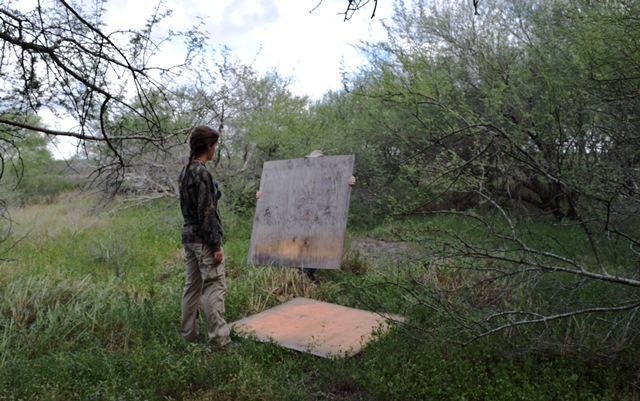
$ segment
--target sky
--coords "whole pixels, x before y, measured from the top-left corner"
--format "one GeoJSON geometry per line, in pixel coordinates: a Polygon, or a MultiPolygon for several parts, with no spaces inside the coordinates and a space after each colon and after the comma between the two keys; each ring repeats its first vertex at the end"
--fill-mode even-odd
{"type": "MultiPolygon", "coordinates": [[[[341,62],[348,71],[362,63],[362,58],[352,46],[362,40],[373,41],[382,40],[386,37],[382,25],[382,20],[391,18],[393,0],[379,0],[375,18],[371,18],[374,6],[373,1],[346,22],[341,14],[346,8],[347,0],[293,0],[169,0],[165,0],[166,7],[174,11],[168,21],[174,30],[185,30],[192,26],[199,17],[204,17],[211,45],[229,47],[233,56],[240,58],[246,64],[253,64],[260,72],[274,67],[281,75],[293,77],[292,92],[299,95],[307,95],[317,100],[327,91],[341,88],[341,62]]],[[[124,27],[141,27],[158,2],[151,0],[109,0],[106,4],[106,22],[109,29],[124,27]]]]}

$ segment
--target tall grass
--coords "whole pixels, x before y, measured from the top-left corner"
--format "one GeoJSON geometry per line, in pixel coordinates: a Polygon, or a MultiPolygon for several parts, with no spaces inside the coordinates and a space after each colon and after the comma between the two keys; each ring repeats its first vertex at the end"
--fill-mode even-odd
{"type": "MultiPolygon", "coordinates": [[[[7,260],[0,265],[0,400],[266,400],[419,400],[426,399],[479,400],[576,400],[639,399],[632,383],[638,367],[605,361],[536,353],[513,355],[502,351],[500,336],[463,347],[452,346],[444,336],[419,337],[408,327],[399,326],[369,345],[362,354],[345,360],[328,360],[262,343],[239,339],[241,347],[233,352],[214,352],[205,342],[186,344],[179,335],[180,299],[184,277],[179,231],[181,220],[176,202],[162,201],[139,208],[97,208],[93,199],[70,193],[62,202],[45,206],[35,205],[14,211],[13,247],[7,249],[7,260]]],[[[407,317],[413,322],[438,327],[447,323],[444,316],[418,307],[403,309],[412,299],[400,288],[375,286],[378,275],[390,275],[399,260],[383,261],[361,253],[348,252],[342,270],[318,272],[319,282],[314,284],[293,269],[251,267],[246,263],[252,222],[223,209],[228,276],[227,321],[233,321],[275,306],[293,297],[304,296],[354,307],[370,306],[367,295],[375,294],[385,312],[412,311],[407,317]]],[[[423,277],[429,285],[450,285],[456,278],[452,270],[442,265],[436,275],[423,277]]],[[[405,239],[417,239],[406,224],[403,228],[387,226],[405,239]]]]}

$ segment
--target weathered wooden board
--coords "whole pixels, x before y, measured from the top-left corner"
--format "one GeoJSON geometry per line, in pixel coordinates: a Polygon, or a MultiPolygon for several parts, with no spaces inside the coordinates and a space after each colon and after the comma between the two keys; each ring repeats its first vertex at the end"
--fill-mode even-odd
{"type": "Polygon", "coordinates": [[[250,264],[325,269],[339,269],[342,257],[351,189],[347,180],[352,176],[355,159],[354,155],[346,155],[264,162],[260,188],[261,195],[257,202],[248,259],[250,264]]]}
{"type": "Polygon", "coordinates": [[[275,307],[229,324],[238,336],[253,338],[261,342],[273,342],[283,347],[302,352],[307,352],[317,356],[329,358],[341,358],[358,354],[366,344],[373,339],[373,333],[384,333],[389,327],[387,320],[404,321],[402,317],[395,315],[384,315],[306,298],[298,297],[275,307]]]}

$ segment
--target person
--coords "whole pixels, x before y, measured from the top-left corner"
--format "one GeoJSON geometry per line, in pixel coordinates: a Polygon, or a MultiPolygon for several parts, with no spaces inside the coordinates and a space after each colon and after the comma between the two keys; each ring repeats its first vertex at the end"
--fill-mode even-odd
{"type": "Polygon", "coordinates": [[[238,344],[230,340],[230,329],[224,318],[225,311],[224,298],[226,291],[225,260],[222,245],[223,230],[218,205],[220,193],[204,163],[213,159],[220,135],[217,131],[207,126],[196,126],[189,137],[190,151],[189,160],[182,170],[178,179],[181,211],[184,219],[184,224],[181,231],[181,238],[185,253],[185,282],[182,299],[181,312],[181,335],[186,341],[193,342],[199,337],[198,318],[201,306],[204,308],[209,342],[221,348],[235,348],[238,344]]]}
{"type": "MultiPolygon", "coordinates": [[[[312,282],[316,282],[315,274],[318,269],[312,268],[300,268],[300,272],[306,275],[312,282]]],[[[310,158],[323,157],[324,153],[320,150],[315,150],[310,153],[304,156],[304,158],[310,158]]],[[[356,177],[352,175],[348,180],[347,183],[351,188],[356,185],[356,177]]],[[[256,199],[259,199],[263,193],[261,191],[256,191],[256,199]]]]}

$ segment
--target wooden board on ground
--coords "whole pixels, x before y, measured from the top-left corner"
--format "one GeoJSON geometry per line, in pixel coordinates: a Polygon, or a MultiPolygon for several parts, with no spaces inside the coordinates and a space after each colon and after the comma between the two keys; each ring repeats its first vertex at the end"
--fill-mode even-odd
{"type": "Polygon", "coordinates": [[[351,189],[347,180],[352,176],[355,158],[352,154],[345,156],[331,156],[264,162],[260,188],[261,195],[257,202],[253,225],[248,261],[252,264],[259,265],[324,269],[338,269],[341,265],[351,189]]]}
{"type": "Polygon", "coordinates": [[[391,315],[383,316],[379,314],[301,297],[298,297],[280,305],[230,324],[233,329],[239,336],[254,338],[261,342],[272,342],[286,348],[308,353],[325,358],[341,358],[359,353],[365,345],[373,339],[373,333],[384,333],[388,328],[387,319],[398,321],[403,320],[399,316],[391,315]]]}

